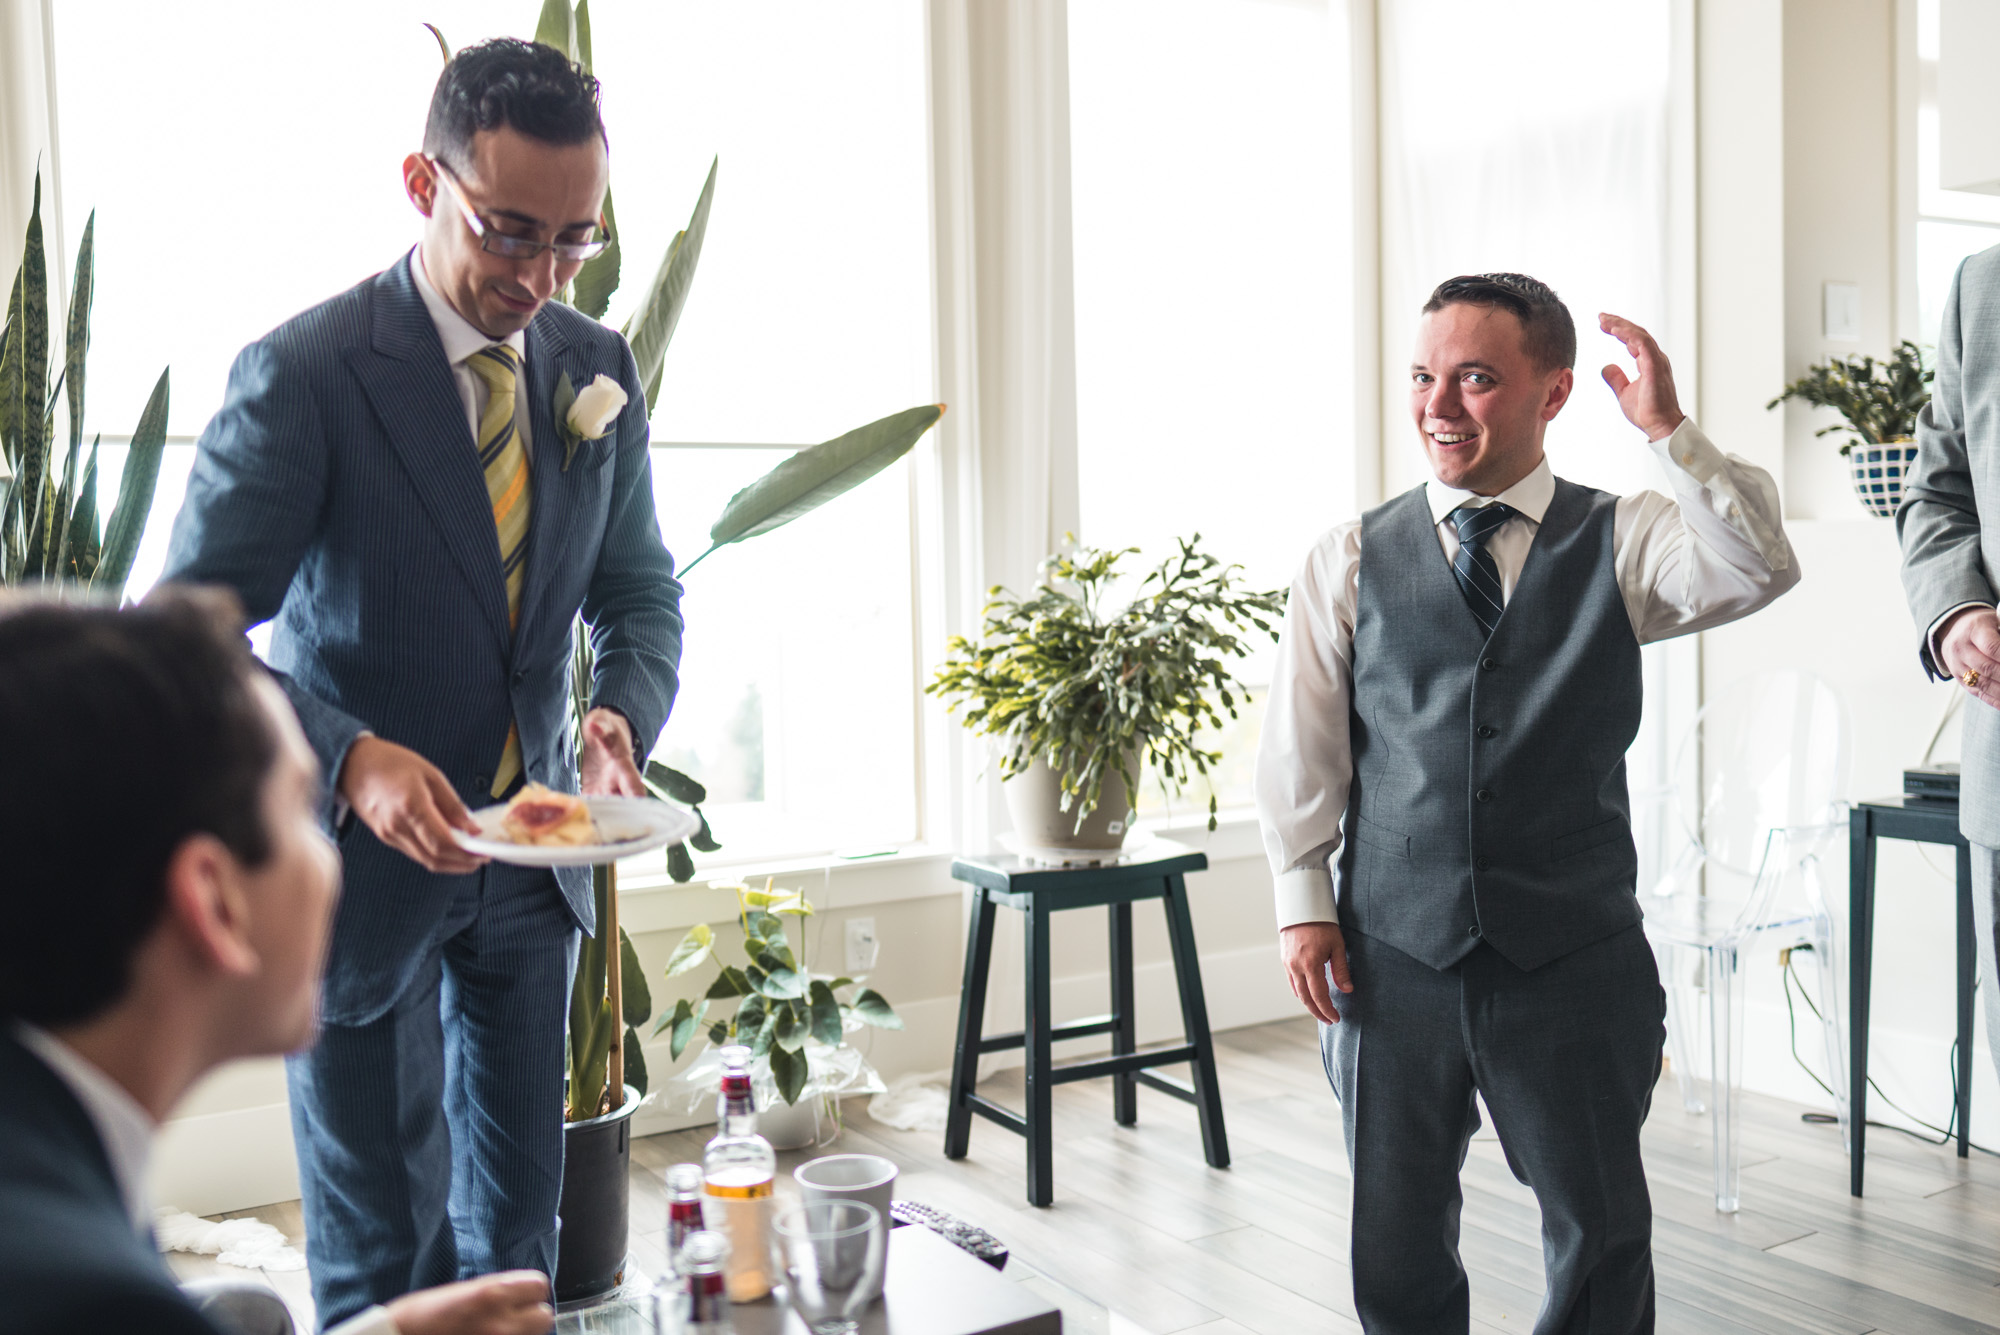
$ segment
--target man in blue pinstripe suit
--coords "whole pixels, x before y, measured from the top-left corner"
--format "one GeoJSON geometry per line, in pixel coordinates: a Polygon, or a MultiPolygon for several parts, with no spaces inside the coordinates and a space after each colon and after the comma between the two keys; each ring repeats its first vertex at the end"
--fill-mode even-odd
{"type": "Polygon", "coordinates": [[[619,335],[550,300],[599,248],[608,165],[595,81],[547,46],[501,40],[466,49],[450,61],[434,93],[422,151],[404,162],[405,189],[425,219],[419,246],[390,269],[278,328],[238,356],[221,409],[203,434],[165,577],[230,586],[255,620],[274,619],[270,657],[331,782],[329,814],[345,860],[345,886],[331,939],[319,1044],[287,1064],[316,1305],[327,1324],[412,1289],[505,1268],[554,1269],[562,1165],[564,1007],[577,932],[595,929],[588,870],[541,871],[480,862],[452,843],[451,828],[472,829],[467,813],[530,780],[573,791],[641,794],[636,765],[657,738],[676,693],[681,592],[654,517],[644,396],[631,350],[619,335]],[[608,374],[629,400],[599,438],[555,419],[552,390],[562,374],[579,387],[608,374]],[[566,729],[570,623],[581,610],[596,649],[593,701],[577,756],[566,729]]]}

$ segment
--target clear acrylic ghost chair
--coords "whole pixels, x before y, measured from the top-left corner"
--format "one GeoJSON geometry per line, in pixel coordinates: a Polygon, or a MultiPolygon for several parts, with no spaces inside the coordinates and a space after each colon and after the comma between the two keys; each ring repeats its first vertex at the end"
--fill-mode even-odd
{"type": "Polygon", "coordinates": [[[1815,963],[1827,1069],[1844,1140],[1848,1114],[1838,1004],[1834,928],[1821,885],[1822,853],[1845,832],[1843,801],[1850,753],[1846,706],[1832,686],[1808,673],[1786,670],[1759,674],[1726,687],[1703,708],[1678,749],[1668,829],[1687,838],[1677,860],[1641,902],[1669,1001],[1668,1044],[1683,1103],[1691,1113],[1705,1110],[1695,1082],[1702,1002],[1707,1001],[1708,1104],[1712,1123],[1716,1209],[1729,1213],[1739,1208],[1739,1100],[1741,1084],[1744,954],[1753,943],[1773,949],[1809,947],[1815,963]]]}

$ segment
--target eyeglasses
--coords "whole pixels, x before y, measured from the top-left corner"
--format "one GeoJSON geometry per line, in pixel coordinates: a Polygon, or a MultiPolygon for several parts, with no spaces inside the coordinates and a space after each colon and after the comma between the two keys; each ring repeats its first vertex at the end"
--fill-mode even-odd
{"type": "Polygon", "coordinates": [[[606,250],[612,239],[602,219],[598,223],[599,236],[586,242],[543,242],[504,234],[492,229],[469,205],[455,176],[435,157],[426,156],[426,160],[450,193],[469,229],[487,253],[518,260],[534,259],[544,251],[553,251],[558,262],[579,262],[596,257],[606,250]]]}

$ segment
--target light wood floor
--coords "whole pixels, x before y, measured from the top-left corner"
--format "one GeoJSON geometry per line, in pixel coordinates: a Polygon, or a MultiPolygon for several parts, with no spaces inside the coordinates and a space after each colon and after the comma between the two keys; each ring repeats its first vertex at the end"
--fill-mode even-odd
{"type": "MultiPolygon", "coordinates": [[[[1105,1081],[1057,1088],[1056,1204],[1037,1211],[1023,1197],[1023,1142],[998,1127],[975,1120],[970,1157],[945,1161],[939,1133],[897,1131],[869,1120],[862,1100],[852,1101],[839,1149],[880,1153],[901,1165],[898,1196],[933,1204],[990,1230],[1013,1250],[1007,1272],[1059,1304],[1071,1335],[1109,1335],[1135,1330],[1223,1335],[1356,1331],[1346,1265],[1348,1188],[1337,1106],[1323,1081],[1312,1024],[1301,1019],[1217,1035],[1232,1168],[1206,1169],[1192,1107],[1142,1088],[1137,1128],[1116,1127],[1105,1081]]],[[[1685,1114],[1669,1083],[1662,1086],[1644,1136],[1653,1201],[1661,1331],[1697,1335],[2000,1332],[2000,1158],[1957,1159],[1950,1151],[1877,1130],[1869,1138],[1867,1198],[1852,1200],[1838,1129],[1800,1123],[1798,1106],[1749,1094],[1743,1136],[1742,1212],[1725,1217],[1712,1210],[1708,1119],[1685,1114]]],[[[1543,1287],[1537,1209],[1488,1132],[1475,1142],[1466,1170],[1462,1250],[1471,1278],[1474,1331],[1529,1332],[1543,1287]]],[[[664,1213],[660,1174],[666,1164],[699,1157],[707,1129],[637,1139],[633,1149],[633,1255],[642,1269],[659,1274],[664,1213]]],[[[1019,1105],[1020,1073],[1009,1070],[981,1084],[987,1094],[1019,1105]]],[[[299,1237],[296,1202],[252,1211],[299,1237]]],[[[303,1275],[272,1277],[296,1308],[303,1275]]],[[[786,1169],[822,1150],[782,1155],[786,1169]]],[[[211,1266],[176,1258],[189,1273],[211,1266]]]]}

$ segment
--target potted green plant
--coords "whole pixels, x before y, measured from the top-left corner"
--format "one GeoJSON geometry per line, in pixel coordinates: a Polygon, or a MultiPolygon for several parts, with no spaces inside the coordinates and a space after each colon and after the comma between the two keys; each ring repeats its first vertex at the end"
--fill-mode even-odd
{"type": "MultiPolygon", "coordinates": [[[[815,913],[803,892],[775,892],[768,881],[761,892],[739,883],[728,887],[736,893],[746,964],[723,965],[699,998],[682,998],[660,1020],[654,1032],[670,1032],[670,1052],[677,1061],[704,1026],[709,1046],[677,1080],[685,1112],[712,1105],[720,1080],[719,1048],[735,1042],[750,1046],[761,1131],[777,1148],[794,1148],[818,1141],[822,1119],[838,1129],[840,1096],[882,1092],[884,1086],[861,1052],[847,1044],[845,1035],[866,1026],[900,1030],[904,1024],[886,1000],[859,979],[812,972],[802,940],[796,952],[783,923],[786,917],[801,921],[815,913]],[[729,1017],[709,1021],[712,1004],[737,1002],[729,1017]]],[[[716,933],[711,924],[699,923],[688,931],[667,962],[666,977],[680,977],[715,959],[716,933]]]]}
{"type": "Polygon", "coordinates": [[[1893,518],[1900,501],[1904,477],[1916,459],[1915,418],[1928,401],[1935,370],[1925,365],[1922,351],[1913,341],[1900,341],[1889,359],[1879,363],[1869,355],[1832,359],[1810,366],[1806,374],[1786,387],[1766,408],[1773,409],[1792,397],[1837,411],[1844,421],[1818,429],[1816,437],[1838,432],[1851,436],[1840,443],[1840,454],[1848,460],[1858,500],[1874,515],[1893,518]]]}
{"type": "MultiPolygon", "coordinates": [[[[1179,551],[1141,579],[1128,602],[1112,608],[1121,559],[1138,551],[1075,547],[1043,561],[1044,584],[1026,599],[997,586],[991,593],[980,638],[951,637],[947,658],[925,689],[961,713],[966,728],[999,739],[1003,782],[1017,836],[1029,848],[1116,849],[1125,837],[1142,764],[1151,761],[1164,788],[1179,790],[1221,758],[1202,744],[1200,729],[1222,727],[1222,713],[1234,719],[1243,690],[1229,663],[1250,653],[1243,637],[1253,631],[1276,638],[1285,592],[1243,590],[1239,570],[1200,550],[1198,535],[1177,541],[1179,551]]],[[[1209,829],[1216,826],[1216,801],[1210,794],[1209,829]]]]}
{"type": "Polygon", "coordinates": [[[86,365],[94,284],[94,212],[88,218],[79,247],[60,368],[51,367],[51,314],[37,172],[21,262],[8,294],[4,324],[0,324],[0,585],[47,583],[121,599],[147,524],[164,450],[169,398],[169,375],[163,368],[131,439],[110,524],[101,527],[98,497],[99,437],[83,452],[86,365]],[[58,449],[55,407],[66,397],[68,449],[58,449]]]}

